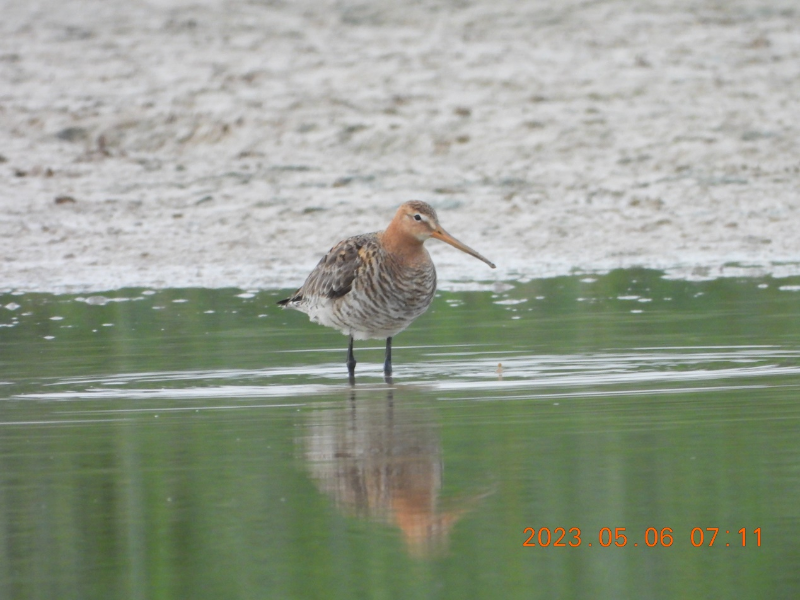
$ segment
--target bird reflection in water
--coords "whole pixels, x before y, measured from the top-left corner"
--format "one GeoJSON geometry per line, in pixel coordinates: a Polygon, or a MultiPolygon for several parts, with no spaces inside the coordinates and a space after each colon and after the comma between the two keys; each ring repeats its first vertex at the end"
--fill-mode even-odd
{"type": "Polygon", "coordinates": [[[454,525],[484,493],[461,503],[460,507],[444,510],[439,505],[443,469],[440,436],[430,411],[418,406],[410,407],[394,402],[394,388],[387,388],[386,399],[364,396],[357,399],[355,389],[350,391],[348,400],[337,410],[321,410],[311,413],[305,448],[305,456],[312,476],[320,490],[331,497],[342,512],[370,520],[394,525],[400,529],[411,555],[422,558],[441,555],[446,551],[449,533],[454,525]]]}

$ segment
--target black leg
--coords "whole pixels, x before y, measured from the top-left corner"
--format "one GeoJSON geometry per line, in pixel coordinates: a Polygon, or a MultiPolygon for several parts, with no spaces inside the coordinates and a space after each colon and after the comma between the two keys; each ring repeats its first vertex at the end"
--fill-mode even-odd
{"type": "Polygon", "coordinates": [[[355,379],[354,377],[356,362],[353,352],[353,346],[354,340],[352,336],[350,336],[349,341],[347,357],[347,365],[350,382],[354,383],[355,379]]]}
{"type": "Polygon", "coordinates": [[[391,350],[392,338],[388,337],[386,341],[385,359],[384,366],[384,375],[389,378],[392,374],[392,363],[391,350]]]}

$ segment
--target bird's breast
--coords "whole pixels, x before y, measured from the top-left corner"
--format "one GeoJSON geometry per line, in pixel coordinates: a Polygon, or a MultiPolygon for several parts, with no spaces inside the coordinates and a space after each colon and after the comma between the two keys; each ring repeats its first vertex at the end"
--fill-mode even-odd
{"type": "Polygon", "coordinates": [[[341,330],[358,338],[373,338],[390,337],[403,330],[426,310],[432,301],[436,287],[436,274],[432,262],[404,263],[382,255],[379,260],[368,260],[355,280],[352,291],[336,301],[332,315],[341,330]]]}

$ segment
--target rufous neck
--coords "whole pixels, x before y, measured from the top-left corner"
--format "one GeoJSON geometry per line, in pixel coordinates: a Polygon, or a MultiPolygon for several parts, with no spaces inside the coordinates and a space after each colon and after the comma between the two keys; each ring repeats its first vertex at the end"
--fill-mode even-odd
{"type": "Polygon", "coordinates": [[[389,253],[398,257],[402,260],[413,262],[421,260],[425,260],[426,254],[423,246],[423,242],[400,227],[393,220],[382,234],[382,242],[384,247],[389,253]]]}

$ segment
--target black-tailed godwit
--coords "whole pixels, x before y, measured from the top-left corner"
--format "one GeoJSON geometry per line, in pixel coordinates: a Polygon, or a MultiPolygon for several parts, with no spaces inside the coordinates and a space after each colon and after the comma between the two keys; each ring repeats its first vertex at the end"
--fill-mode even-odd
{"type": "Polygon", "coordinates": [[[426,202],[410,201],[400,206],[386,230],[354,236],[338,243],[321,260],[300,288],[288,298],[280,301],[279,305],[301,311],[309,315],[311,321],[337,329],[349,337],[347,364],[350,381],[354,381],[356,361],[353,354],[353,340],[386,338],[384,373],[387,378],[392,374],[391,355],[392,338],[407,327],[429,307],[436,289],[436,274],[434,265],[423,243],[431,237],[441,240],[495,268],[493,263],[446,232],[439,223],[435,210],[426,202]]]}

